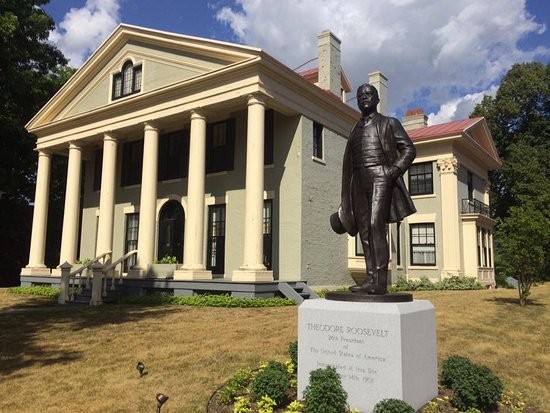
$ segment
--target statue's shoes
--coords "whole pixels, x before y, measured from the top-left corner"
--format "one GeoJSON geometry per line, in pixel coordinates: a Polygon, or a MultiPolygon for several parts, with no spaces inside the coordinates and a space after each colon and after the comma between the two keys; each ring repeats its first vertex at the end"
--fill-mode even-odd
{"type": "Polygon", "coordinates": [[[362,284],[353,286],[348,289],[352,292],[363,293],[377,295],[383,295],[387,293],[387,288],[384,287],[376,284],[366,283],[362,284]]]}

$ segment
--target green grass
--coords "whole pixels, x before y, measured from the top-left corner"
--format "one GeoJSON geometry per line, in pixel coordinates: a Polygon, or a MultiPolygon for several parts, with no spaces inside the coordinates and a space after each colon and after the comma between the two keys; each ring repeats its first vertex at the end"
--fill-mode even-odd
{"type": "MultiPolygon", "coordinates": [[[[255,368],[263,361],[272,359],[283,360],[288,359],[288,343],[297,339],[297,307],[245,308],[212,308],[181,306],[106,305],[98,307],[68,307],[56,305],[47,297],[12,294],[0,289],[0,395],[0,411],[27,412],[152,412],[156,406],[155,395],[161,391],[170,396],[162,412],[203,412],[211,393],[240,369],[255,368]],[[148,374],[141,379],[135,367],[140,360],[145,363],[148,374]]],[[[414,292],[415,299],[429,299],[436,308],[439,363],[453,354],[468,356],[473,362],[487,365],[504,383],[507,388],[523,393],[528,403],[542,412],[550,411],[550,298],[550,284],[532,288],[532,302],[525,308],[518,306],[516,290],[436,291],[414,292]]]]}

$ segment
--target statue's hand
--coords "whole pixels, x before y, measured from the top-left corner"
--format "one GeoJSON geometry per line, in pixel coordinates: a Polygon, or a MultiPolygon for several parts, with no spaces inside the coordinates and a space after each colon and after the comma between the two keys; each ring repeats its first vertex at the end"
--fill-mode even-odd
{"type": "Polygon", "coordinates": [[[401,174],[401,170],[397,167],[396,166],[392,166],[388,168],[389,172],[389,174],[393,179],[397,179],[401,174]]]}

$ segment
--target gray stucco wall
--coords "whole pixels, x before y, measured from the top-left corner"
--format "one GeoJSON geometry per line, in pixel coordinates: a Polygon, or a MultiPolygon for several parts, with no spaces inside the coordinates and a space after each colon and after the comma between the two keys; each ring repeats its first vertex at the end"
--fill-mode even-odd
{"type": "Polygon", "coordinates": [[[341,168],[343,155],[347,139],[325,128],[323,132],[324,145],[323,150],[323,162],[312,159],[313,151],[313,122],[309,119],[302,117],[301,128],[303,136],[302,147],[302,212],[302,278],[306,280],[312,285],[336,285],[349,283],[349,274],[347,264],[347,236],[335,234],[331,229],[329,223],[329,216],[336,211],[340,203],[341,181],[341,168]]]}

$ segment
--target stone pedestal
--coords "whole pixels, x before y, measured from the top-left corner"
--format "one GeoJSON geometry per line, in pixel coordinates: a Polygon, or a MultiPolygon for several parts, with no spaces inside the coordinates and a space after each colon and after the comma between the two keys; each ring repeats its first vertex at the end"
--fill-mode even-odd
{"type": "Polygon", "coordinates": [[[417,410],[438,394],[437,379],[437,360],[434,306],[428,301],[422,300],[399,303],[368,303],[319,300],[305,300],[299,308],[298,349],[298,397],[303,399],[303,392],[308,384],[310,371],[332,365],[341,376],[343,387],[347,391],[349,406],[364,413],[370,412],[378,401],[388,398],[394,398],[404,400],[417,410]]]}

